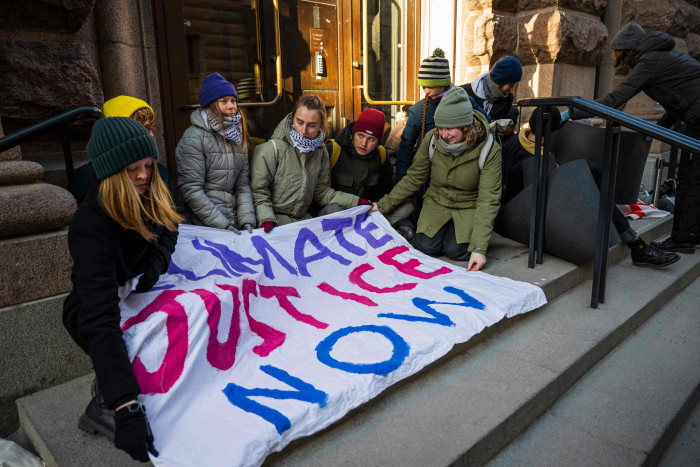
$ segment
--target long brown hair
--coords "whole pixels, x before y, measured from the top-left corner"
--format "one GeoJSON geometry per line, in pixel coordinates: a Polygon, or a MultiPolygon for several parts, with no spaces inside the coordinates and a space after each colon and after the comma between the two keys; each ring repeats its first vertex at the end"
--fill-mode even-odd
{"type": "Polygon", "coordinates": [[[300,107],[304,107],[310,110],[317,110],[321,121],[320,129],[327,137],[328,131],[326,113],[325,107],[321,100],[316,96],[310,95],[306,95],[300,97],[295,103],[291,112],[292,124],[296,113],[300,107]]]}
{"type": "MultiPolygon", "coordinates": [[[[224,126],[224,115],[220,110],[218,106],[218,99],[205,107],[205,110],[216,119],[219,125],[223,130],[224,126]]],[[[247,144],[249,136],[248,133],[248,125],[246,115],[238,105],[238,100],[236,99],[238,113],[241,115],[241,125],[242,143],[247,144]]],[[[226,138],[222,136],[224,144],[226,142],[226,138]]]]}
{"type": "Polygon", "coordinates": [[[104,179],[100,182],[98,198],[102,206],[113,220],[126,229],[137,231],[147,242],[152,240],[156,237],[146,224],[147,221],[157,225],[161,225],[171,231],[176,231],[179,223],[183,223],[183,218],[176,212],[172,198],[167,187],[159,175],[155,159],[153,159],[153,169],[147,193],[142,197],[133,183],[128,176],[126,168],[104,179]]]}

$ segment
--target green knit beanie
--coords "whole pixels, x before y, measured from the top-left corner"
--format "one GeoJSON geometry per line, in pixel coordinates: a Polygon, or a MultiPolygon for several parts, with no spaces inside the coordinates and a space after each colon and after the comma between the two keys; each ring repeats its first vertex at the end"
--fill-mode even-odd
{"type": "Polygon", "coordinates": [[[143,125],[133,119],[125,117],[111,117],[97,120],[92,129],[91,136],[86,149],[93,162],[93,168],[97,178],[101,180],[120,171],[129,165],[142,159],[150,157],[157,158],[158,154],[155,142],[143,125]]]}
{"type": "Polygon", "coordinates": [[[424,59],[418,71],[417,81],[419,86],[426,87],[449,87],[451,83],[451,77],[448,59],[444,58],[445,53],[442,49],[438,48],[433,53],[433,55],[424,59]]]}
{"type": "Polygon", "coordinates": [[[462,87],[453,87],[443,96],[434,114],[434,122],[436,127],[445,128],[461,128],[473,124],[474,119],[473,112],[473,108],[468,95],[462,87]]]}

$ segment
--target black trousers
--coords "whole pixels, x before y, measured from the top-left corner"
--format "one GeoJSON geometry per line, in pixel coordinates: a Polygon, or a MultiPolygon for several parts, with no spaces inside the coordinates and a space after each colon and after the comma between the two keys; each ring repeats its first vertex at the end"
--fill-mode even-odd
{"type": "Polygon", "coordinates": [[[414,241],[414,246],[420,251],[431,256],[437,256],[444,255],[449,258],[461,261],[466,261],[472,254],[468,251],[469,243],[457,243],[454,223],[451,219],[441,228],[436,233],[432,238],[422,233],[416,234],[414,241]]]}
{"type": "MultiPolygon", "coordinates": [[[[700,217],[700,154],[681,151],[676,180],[677,182],[673,224],[671,237],[675,242],[697,242],[698,227],[698,221],[700,217]]],[[[692,124],[688,124],[685,132],[687,136],[700,140],[700,122],[692,124]]]]}

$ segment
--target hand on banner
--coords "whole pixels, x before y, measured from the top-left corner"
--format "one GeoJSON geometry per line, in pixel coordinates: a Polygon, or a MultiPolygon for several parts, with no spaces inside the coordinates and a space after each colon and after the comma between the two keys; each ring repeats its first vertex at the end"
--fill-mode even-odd
{"type": "Polygon", "coordinates": [[[486,256],[480,253],[472,252],[469,259],[467,267],[467,271],[479,271],[486,264],[486,256]]]}
{"type": "Polygon", "coordinates": [[[378,212],[378,208],[377,203],[372,203],[372,207],[369,209],[368,213],[378,212]]]}
{"type": "Polygon", "coordinates": [[[243,225],[243,226],[248,233],[252,233],[253,229],[253,225],[248,223],[247,223],[243,225]]]}
{"type": "Polygon", "coordinates": [[[163,269],[163,263],[161,258],[156,253],[149,258],[147,268],[141,276],[136,286],[136,290],[144,292],[149,290],[156,284],[163,269]]]}
{"type": "Polygon", "coordinates": [[[226,229],[233,232],[238,235],[240,235],[241,234],[239,230],[233,225],[235,224],[229,224],[229,225],[226,229]]]}
{"type": "Polygon", "coordinates": [[[143,462],[149,461],[149,451],[153,456],[157,457],[158,453],[153,444],[154,440],[150,425],[145,413],[145,408],[137,402],[133,402],[116,410],[115,417],[116,426],[114,443],[117,448],[126,452],[135,460],[143,462]]]}
{"type": "Polygon", "coordinates": [[[368,200],[363,198],[359,198],[358,205],[358,206],[363,205],[365,205],[370,206],[374,204],[372,202],[368,200]]]}
{"type": "Polygon", "coordinates": [[[275,226],[275,223],[272,221],[263,221],[259,226],[261,229],[262,227],[265,233],[269,233],[275,226]]]}

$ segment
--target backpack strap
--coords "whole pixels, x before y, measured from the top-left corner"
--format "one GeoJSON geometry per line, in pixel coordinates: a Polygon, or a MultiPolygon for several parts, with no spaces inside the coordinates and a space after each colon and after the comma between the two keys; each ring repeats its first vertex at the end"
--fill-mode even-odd
{"type": "Polygon", "coordinates": [[[270,141],[272,144],[274,149],[275,159],[275,164],[277,167],[279,158],[278,155],[278,149],[274,139],[270,139],[270,141]]]}
{"type": "Polygon", "coordinates": [[[333,148],[329,161],[331,170],[335,166],[338,160],[340,155],[341,149],[340,145],[333,139],[329,140],[332,142],[333,148]]]}
{"type": "Polygon", "coordinates": [[[386,160],[386,150],[383,145],[379,145],[378,147],[379,155],[380,153],[381,165],[383,166],[386,160]]]}
{"type": "Polygon", "coordinates": [[[485,162],[489,155],[493,146],[495,140],[493,134],[489,133],[486,141],[480,153],[479,160],[478,159],[479,172],[484,168],[485,162]]]}
{"type": "Polygon", "coordinates": [[[429,159],[431,163],[436,150],[436,144],[434,134],[433,132],[429,144],[429,159]]]}

